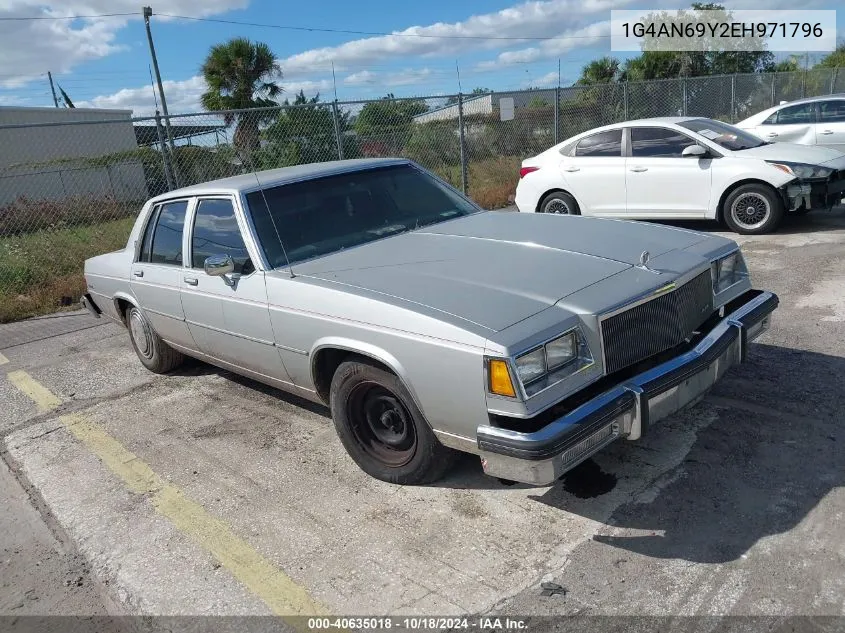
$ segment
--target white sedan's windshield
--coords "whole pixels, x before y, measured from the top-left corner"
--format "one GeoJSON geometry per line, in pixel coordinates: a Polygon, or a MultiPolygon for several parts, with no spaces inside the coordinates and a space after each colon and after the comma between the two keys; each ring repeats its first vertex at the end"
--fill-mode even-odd
{"type": "Polygon", "coordinates": [[[409,165],[397,165],[352,172],[274,187],[248,194],[247,201],[259,241],[271,266],[277,267],[334,252],[399,233],[409,231],[480,211],[471,202],[427,174],[409,165]]]}
{"type": "Polygon", "coordinates": [[[738,151],[758,147],[767,143],[747,132],[726,123],[710,119],[694,119],[679,123],[680,126],[691,130],[726,149],[732,151],[738,151]]]}

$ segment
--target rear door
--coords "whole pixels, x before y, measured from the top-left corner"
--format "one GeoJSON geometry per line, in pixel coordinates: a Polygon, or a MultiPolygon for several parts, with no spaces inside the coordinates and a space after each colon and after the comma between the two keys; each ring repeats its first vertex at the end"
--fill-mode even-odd
{"type": "Polygon", "coordinates": [[[591,134],[579,140],[575,146],[571,156],[564,156],[559,167],[565,187],[578,201],[582,214],[589,215],[624,215],[626,202],[625,189],[625,160],[622,154],[622,128],[591,134]]]}
{"type": "Polygon", "coordinates": [[[189,205],[188,199],[165,202],[154,207],[146,225],[141,246],[137,253],[131,271],[130,288],[153,328],[164,340],[189,349],[197,349],[187,327],[180,298],[183,264],[183,231],[189,205]]]}
{"type": "Polygon", "coordinates": [[[818,102],[818,122],[816,126],[816,141],[818,145],[829,147],[845,153],[845,99],[834,99],[818,102]]]}
{"type": "Polygon", "coordinates": [[[189,329],[202,353],[264,376],[287,382],[288,378],[277,348],[270,320],[264,272],[256,268],[257,254],[250,252],[242,235],[247,227],[238,220],[234,198],[227,196],[198,198],[195,208],[188,218],[190,255],[181,280],[182,300],[189,329]],[[215,255],[229,255],[235,263],[235,273],[223,277],[207,275],[204,270],[205,258],[215,255]]]}
{"type": "Polygon", "coordinates": [[[812,145],[816,144],[816,105],[814,101],[785,107],[775,112],[762,122],[760,126],[753,130],[755,134],[764,140],[772,142],[785,142],[812,145]]]}
{"type": "Polygon", "coordinates": [[[709,207],[711,192],[711,172],[712,158],[682,157],[684,148],[697,144],[695,139],[675,129],[660,127],[631,127],[630,132],[630,156],[626,158],[627,215],[636,218],[684,217],[697,218],[704,217],[709,207]]]}

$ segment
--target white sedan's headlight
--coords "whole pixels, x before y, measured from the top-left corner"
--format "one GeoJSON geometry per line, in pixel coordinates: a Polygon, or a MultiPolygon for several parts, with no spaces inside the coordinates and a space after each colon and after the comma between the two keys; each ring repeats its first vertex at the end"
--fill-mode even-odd
{"type": "Polygon", "coordinates": [[[749,278],[749,274],[743,255],[739,250],[738,250],[728,255],[711,263],[711,272],[714,294],[718,294],[739,283],[749,278]]]}
{"type": "Polygon", "coordinates": [[[593,358],[587,345],[577,328],[515,358],[515,362],[518,378],[524,389],[525,395],[529,397],[577,372],[593,362],[593,358]]]}
{"type": "Polygon", "coordinates": [[[806,179],[819,178],[827,178],[833,173],[833,169],[817,165],[789,162],[771,161],[767,161],[772,166],[798,178],[806,179]]]}

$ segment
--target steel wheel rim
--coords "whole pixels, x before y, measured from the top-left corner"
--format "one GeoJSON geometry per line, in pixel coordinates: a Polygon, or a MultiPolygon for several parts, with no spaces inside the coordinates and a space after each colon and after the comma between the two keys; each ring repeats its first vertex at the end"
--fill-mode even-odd
{"type": "Polygon", "coordinates": [[[544,210],[546,213],[555,214],[570,214],[570,209],[566,201],[562,199],[558,198],[554,198],[547,203],[544,210]]]}
{"type": "Polygon", "coordinates": [[[761,194],[753,192],[741,195],[735,200],[731,206],[731,215],[734,221],[739,225],[748,229],[754,229],[759,228],[764,225],[771,215],[771,206],[767,198],[761,194]]]}
{"type": "Polygon", "coordinates": [[[411,414],[398,397],[386,388],[374,382],[365,382],[356,386],[347,398],[346,411],[354,439],[360,448],[369,456],[387,466],[395,468],[407,465],[415,455],[417,443],[416,431],[411,414]]]}
{"type": "Polygon", "coordinates": [[[139,354],[148,359],[151,359],[153,355],[153,345],[151,333],[149,327],[141,313],[137,310],[133,310],[130,314],[129,321],[129,326],[131,335],[139,354]]]}

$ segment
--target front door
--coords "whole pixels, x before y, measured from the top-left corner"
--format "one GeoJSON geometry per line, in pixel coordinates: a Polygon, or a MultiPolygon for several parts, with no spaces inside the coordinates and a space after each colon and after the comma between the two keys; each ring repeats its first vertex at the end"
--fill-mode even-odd
{"type": "Polygon", "coordinates": [[[695,140],[679,131],[670,128],[654,127],[632,127],[631,131],[630,154],[626,161],[627,216],[634,218],[686,217],[703,218],[709,207],[711,192],[711,170],[712,158],[682,157],[683,148],[697,144],[695,140]]]}
{"type": "Polygon", "coordinates": [[[181,281],[182,301],[188,326],[201,352],[212,357],[277,380],[290,382],[274,342],[274,335],[270,321],[264,272],[256,269],[254,256],[247,250],[232,198],[224,197],[198,198],[190,224],[190,265],[184,269],[181,281]],[[204,272],[205,259],[214,255],[229,255],[235,263],[235,273],[225,276],[210,276],[204,272]]]}
{"type": "Polygon", "coordinates": [[[156,205],[150,213],[144,233],[141,247],[138,251],[131,271],[130,288],[152,327],[164,340],[189,349],[195,349],[194,341],[186,324],[180,296],[183,267],[183,230],[189,204],[188,200],[178,200],[156,205]]]}

